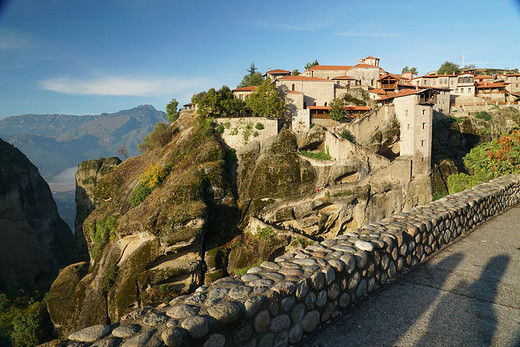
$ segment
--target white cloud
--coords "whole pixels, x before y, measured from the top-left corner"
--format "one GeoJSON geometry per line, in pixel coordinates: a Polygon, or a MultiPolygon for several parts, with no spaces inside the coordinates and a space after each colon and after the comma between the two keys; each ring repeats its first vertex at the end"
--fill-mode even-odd
{"type": "Polygon", "coordinates": [[[335,34],[339,36],[356,37],[398,37],[402,36],[402,35],[394,33],[388,33],[384,32],[378,33],[358,32],[346,31],[342,31],[344,32],[339,32],[335,34]]]}
{"type": "Polygon", "coordinates": [[[29,46],[29,41],[20,35],[18,34],[3,30],[1,31],[0,32],[0,50],[5,50],[25,48],[25,47],[29,46]]]}
{"type": "Polygon", "coordinates": [[[95,95],[118,96],[150,96],[176,93],[184,91],[187,89],[195,89],[207,85],[207,81],[200,79],[157,78],[133,78],[112,76],[108,77],[80,80],[82,79],[72,79],[67,77],[44,80],[40,82],[40,86],[44,89],[61,93],[76,95],[95,95]]]}

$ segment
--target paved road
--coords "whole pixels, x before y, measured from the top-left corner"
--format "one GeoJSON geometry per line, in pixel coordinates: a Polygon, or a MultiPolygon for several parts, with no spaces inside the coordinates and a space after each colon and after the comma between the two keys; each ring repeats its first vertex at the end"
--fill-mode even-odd
{"type": "Polygon", "coordinates": [[[520,346],[520,205],[482,225],[465,238],[445,249],[427,263],[422,265],[355,309],[344,317],[324,329],[302,345],[307,346],[503,346],[520,346]]]}

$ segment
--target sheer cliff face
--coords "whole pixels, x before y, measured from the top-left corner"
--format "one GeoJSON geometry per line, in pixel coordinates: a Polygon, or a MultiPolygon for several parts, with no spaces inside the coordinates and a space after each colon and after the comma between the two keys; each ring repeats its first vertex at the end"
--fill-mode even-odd
{"type": "Polygon", "coordinates": [[[226,162],[225,150],[214,134],[212,123],[189,116],[181,116],[173,125],[157,128],[145,142],[150,146],[142,155],[128,159],[104,173],[107,162],[89,161],[81,164],[78,173],[78,215],[83,221],[82,226],[90,261],[73,264],[64,269],[53,284],[46,300],[51,318],[62,336],[89,325],[117,320],[137,308],[170,300],[175,295],[190,291],[203,284],[211,271],[222,270],[224,265],[215,259],[219,252],[217,248],[227,243],[236,234],[236,225],[240,215],[229,180],[230,170],[226,162]],[[152,192],[142,193],[151,187],[152,192]],[[134,197],[141,197],[136,204],[134,197]]]}
{"type": "Polygon", "coordinates": [[[50,284],[56,275],[59,269],[70,263],[73,246],[73,236],[68,226],[59,216],[49,188],[47,184],[40,175],[37,168],[30,162],[24,154],[14,147],[0,139],[0,281],[5,283],[11,281],[17,281],[29,286],[39,285],[44,286],[50,284]]]}
{"type": "Polygon", "coordinates": [[[95,208],[95,201],[94,192],[97,182],[104,176],[115,169],[121,162],[120,158],[114,157],[108,158],[92,159],[83,162],[79,164],[76,174],[76,195],[75,200],[76,204],[75,235],[75,243],[73,261],[87,261],[89,257],[86,241],[83,232],[83,222],[95,208]]]}

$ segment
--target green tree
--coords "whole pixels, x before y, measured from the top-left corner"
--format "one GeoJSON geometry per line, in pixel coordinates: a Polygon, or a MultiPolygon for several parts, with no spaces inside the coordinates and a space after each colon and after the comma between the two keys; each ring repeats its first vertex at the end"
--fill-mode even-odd
{"type": "Polygon", "coordinates": [[[242,101],[235,97],[229,87],[223,86],[218,91],[213,88],[209,89],[202,97],[199,102],[198,111],[199,114],[205,116],[226,117],[238,114],[242,112],[245,105],[242,101]]]}
{"type": "Polygon", "coordinates": [[[294,69],[291,73],[292,76],[299,76],[300,74],[299,70],[298,69],[294,69]]]}
{"type": "Polygon", "coordinates": [[[418,71],[416,67],[408,68],[410,67],[407,66],[403,67],[402,72],[403,73],[410,72],[414,75],[417,75],[418,73],[418,71]]]}
{"type": "Polygon", "coordinates": [[[178,102],[176,99],[172,99],[170,103],[166,106],[167,119],[171,122],[173,122],[178,118],[179,114],[178,106],[178,102]]]}
{"type": "Polygon", "coordinates": [[[285,114],[286,106],[282,93],[276,87],[268,77],[259,87],[257,90],[252,93],[246,101],[246,106],[257,115],[263,117],[272,117],[281,118],[285,114]]]}
{"type": "Polygon", "coordinates": [[[318,65],[319,65],[319,64],[317,60],[317,58],[314,62],[310,62],[306,64],[305,64],[304,68],[306,69],[304,70],[307,70],[312,67],[318,65]]]}
{"type": "Polygon", "coordinates": [[[257,86],[261,85],[264,80],[264,79],[261,73],[257,71],[257,69],[254,63],[255,62],[251,63],[249,70],[248,68],[247,70],[248,74],[246,74],[241,82],[237,87],[238,88],[242,88],[252,86],[257,86]]]}
{"type": "Polygon", "coordinates": [[[191,99],[191,103],[196,104],[194,103],[199,103],[200,101],[204,96],[207,92],[205,91],[203,91],[192,95],[191,99]]]}
{"type": "Polygon", "coordinates": [[[418,71],[416,67],[411,67],[409,71],[414,75],[418,75],[418,71]]]}
{"type": "Polygon", "coordinates": [[[404,66],[406,67],[403,67],[402,72],[403,73],[409,72],[410,70],[408,66],[404,66]]]}
{"type": "Polygon", "coordinates": [[[455,74],[459,73],[459,65],[456,64],[452,62],[446,61],[445,61],[441,66],[437,72],[439,74],[445,75],[448,74],[455,74]]]}
{"type": "Polygon", "coordinates": [[[328,113],[328,117],[333,120],[338,121],[342,120],[346,117],[348,113],[344,106],[345,106],[344,99],[340,98],[334,98],[330,103],[330,107],[331,107],[330,111],[328,113]]]}

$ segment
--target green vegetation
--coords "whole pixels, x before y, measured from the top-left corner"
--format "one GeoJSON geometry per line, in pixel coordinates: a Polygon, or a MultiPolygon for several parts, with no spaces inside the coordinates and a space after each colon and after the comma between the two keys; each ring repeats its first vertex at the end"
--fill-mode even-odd
{"type": "Polygon", "coordinates": [[[457,123],[457,124],[462,122],[462,118],[460,117],[451,116],[449,117],[457,123]]]}
{"type": "Polygon", "coordinates": [[[233,274],[236,275],[243,275],[247,273],[247,271],[253,267],[258,266],[264,261],[262,260],[264,259],[260,258],[255,265],[246,267],[240,268],[233,270],[233,274]]]}
{"type": "Polygon", "coordinates": [[[304,248],[309,245],[311,244],[311,242],[304,238],[299,236],[296,236],[296,239],[299,245],[303,248],[304,248]]]}
{"type": "Polygon", "coordinates": [[[340,121],[347,117],[348,113],[344,106],[345,106],[345,102],[344,99],[340,98],[334,98],[330,103],[330,107],[331,107],[330,111],[327,112],[328,117],[333,120],[336,121],[340,121]]]}
{"type": "Polygon", "coordinates": [[[207,92],[205,91],[203,91],[192,95],[191,100],[191,102],[195,104],[200,102],[207,92]]]}
{"type": "Polygon", "coordinates": [[[256,123],[255,128],[258,130],[262,130],[264,129],[264,125],[261,123],[256,123]]]}
{"type": "Polygon", "coordinates": [[[245,128],[243,132],[243,139],[246,144],[249,140],[249,138],[253,131],[253,123],[248,123],[245,128]]]}
{"type": "Polygon", "coordinates": [[[360,88],[355,88],[356,93],[360,94],[361,99],[357,97],[352,94],[352,90],[350,93],[345,93],[340,97],[344,100],[344,105],[365,106],[367,105],[368,100],[370,100],[370,98],[367,92],[360,88]]]}
{"type": "Polygon", "coordinates": [[[334,197],[349,196],[350,196],[354,194],[354,192],[350,190],[346,191],[334,193],[332,196],[334,197]]]}
{"type": "Polygon", "coordinates": [[[452,62],[446,61],[441,65],[441,66],[437,72],[438,74],[442,75],[455,74],[459,73],[459,65],[452,62]]]}
{"type": "Polygon", "coordinates": [[[266,227],[262,228],[259,226],[257,226],[257,230],[254,236],[255,236],[256,239],[263,240],[268,240],[274,237],[275,235],[275,233],[271,227],[266,227]]]}
{"type": "Polygon", "coordinates": [[[225,129],[223,124],[218,124],[216,128],[217,133],[221,134],[225,132],[224,131],[225,129]]]}
{"type": "Polygon", "coordinates": [[[464,158],[464,162],[467,168],[471,171],[472,175],[461,173],[448,176],[449,193],[451,194],[468,189],[477,184],[505,175],[513,173],[520,173],[520,129],[515,129],[490,142],[484,143],[472,149],[464,158]]]}
{"type": "Polygon", "coordinates": [[[103,292],[108,293],[113,286],[115,282],[115,280],[118,274],[118,270],[117,266],[111,265],[106,271],[103,279],[102,286],[103,292]]]}
{"type": "Polygon", "coordinates": [[[325,161],[330,160],[331,158],[329,153],[324,151],[316,152],[311,152],[303,150],[299,152],[305,156],[310,158],[325,161]]]}
{"type": "Polygon", "coordinates": [[[171,122],[173,122],[178,118],[179,114],[178,106],[178,102],[176,99],[172,99],[169,104],[168,103],[166,107],[167,119],[171,122]]]}
{"type": "Polygon", "coordinates": [[[406,66],[402,69],[402,73],[410,72],[414,75],[417,75],[418,73],[418,71],[416,67],[408,68],[410,67],[406,66]]]}
{"type": "Polygon", "coordinates": [[[252,86],[257,86],[261,85],[264,80],[264,79],[261,73],[257,71],[257,69],[254,63],[255,62],[251,63],[249,70],[248,68],[247,70],[248,74],[246,74],[243,78],[241,82],[237,87],[238,88],[242,88],[252,86]]]}
{"type": "Polygon", "coordinates": [[[133,192],[130,198],[130,202],[133,207],[140,205],[151,193],[154,190],[158,187],[165,181],[169,174],[172,169],[173,165],[169,164],[164,166],[157,164],[151,163],[145,170],[143,174],[139,177],[140,183],[136,189],[133,192]]]}
{"type": "Polygon", "coordinates": [[[142,143],[138,145],[139,151],[143,152],[166,145],[171,139],[172,135],[172,128],[166,124],[162,123],[157,123],[154,128],[152,132],[151,132],[144,138],[142,143]]]}
{"type": "Polygon", "coordinates": [[[300,74],[299,70],[298,69],[294,69],[291,73],[292,76],[299,76],[300,74]]]}
{"type": "Polygon", "coordinates": [[[243,112],[245,106],[244,102],[235,97],[229,87],[224,85],[218,90],[211,88],[204,94],[202,96],[198,102],[198,113],[203,116],[224,117],[229,117],[237,115],[243,112]]]}
{"type": "Polygon", "coordinates": [[[108,216],[100,220],[96,221],[96,223],[89,226],[89,234],[91,239],[94,243],[94,246],[91,251],[91,255],[94,260],[96,260],[98,256],[100,250],[107,240],[114,240],[116,237],[115,231],[117,227],[118,220],[113,216],[108,216]]]}
{"type": "Polygon", "coordinates": [[[341,137],[355,144],[356,143],[357,143],[354,136],[349,130],[345,129],[343,129],[341,133],[341,137]]]}
{"type": "Polygon", "coordinates": [[[492,117],[492,115],[485,111],[476,111],[475,114],[476,118],[483,119],[487,121],[491,121],[492,117]]]}
{"type": "Polygon", "coordinates": [[[53,325],[47,312],[44,295],[37,291],[28,293],[21,289],[12,287],[4,293],[0,293],[0,346],[10,346],[31,347],[50,340],[52,336],[53,325]]]}
{"type": "Polygon", "coordinates": [[[268,77],[247,99],[246,102],[247,107],[256,115],[262,117],[271,117],[280,118],[285,114],[286,108],[286,104],[281,93],[268,77]]]}
{"type": "Polygon", "coordinates": [[[318,63],[317,58],[315,61],[307,63],[307,65],[306,63],[304,67],[305,69],[306,70],[307,70],[312,67],[320,64],[318,63]]]}

